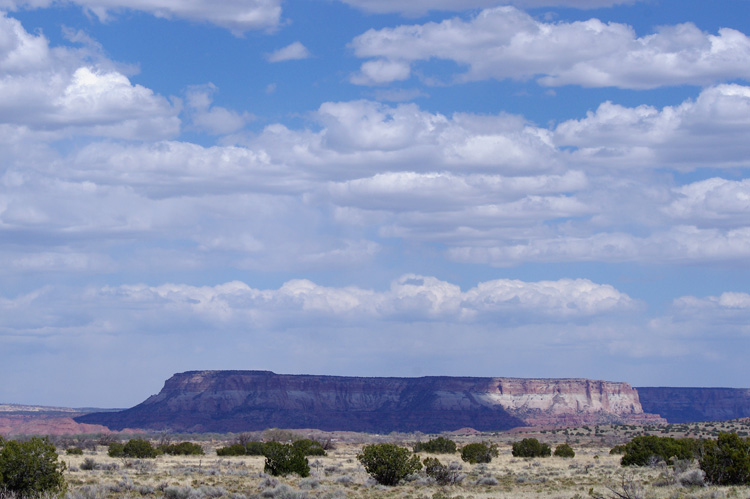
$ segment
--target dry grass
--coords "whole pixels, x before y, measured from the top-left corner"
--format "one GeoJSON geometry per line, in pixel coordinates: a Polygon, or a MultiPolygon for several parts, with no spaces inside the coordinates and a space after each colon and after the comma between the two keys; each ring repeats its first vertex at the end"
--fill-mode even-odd
{"type": "MultiPolygon", "coordinates": [[[[750,497],[750,487],[697,487],[680,485],[694,482],[696,472],[686,469],[675,470],[667,467],[622,468],[619,464],[620,457],[608,454],[612,445],[626,441],[633,436],[631,432],[681,436],[687,431],[693,434],[693,425],[688,425],[680,435],[673,424],[665,434],[664,427],[633,429],[629,427],[595,426],[564,430],[536,429],[469,437],[453,437],[460,445],[474,441],[489,441],[499,444],[500,455],[489,464],[471,465],[461,462],[459,454],[435,456],[448,466],[453,460],[465,476],[459,484],[441,487],[422,474],[396,487],[384,487],[374,483],[357,461],[356,455],[365,442],[393,441],[411,447],[416,440],[430,438],[424,435],[398,435],[380,436],[356,434],[340,434],[335,449],[326,457],[310,457],[311,477],[269,477],[263,473],[264,458],[260,457],[217,457],[214,450],[227,441],[202,441],[207,456],[183,457],[161,456],[150,461],[107,457],[105,446],[79,456],[61,455],[68,465],[67,479],[70,499],[87,499],[118,497],[313,499],[373,498],[414,499],[556,498],[613,497],[667,499],[750,497]],[[559,458],[518,459],[511,456],[511,443],[531,435],[551,445],[567,441],[573,446],[577,456],[569,459],[559,458]]],[[[723,424],[726,429],[745,427],[747,422],[723,424]]],[[[718,424],[698,428],[699,433],[711,433],[718,424]]]]}

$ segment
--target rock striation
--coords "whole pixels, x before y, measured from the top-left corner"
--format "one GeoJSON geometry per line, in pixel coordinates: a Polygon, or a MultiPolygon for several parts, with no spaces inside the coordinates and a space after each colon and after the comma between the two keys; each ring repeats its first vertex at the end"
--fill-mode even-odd
{"type": "Polygon", "coordinates": [[[637,388],[643,408],[646,412],[657,413],[663,417],[670,423],[683,423],[705,421],[720,421],[750,417],[750,390],[733,388],[690,388],[668,387],[646,387],[637,388]]]}
{"type": "Polygon", "coordinates": [[[439,432],[468,427],[483,431],[504,430],[519,426],[575,424],[661,422],[658,416],[644,413],[636,390],[626,383],[577,379],[533,379],[454,377],[376,378],[303,375],[281,375],[266,371],[192,371],[173,375],[165,384],[162,390],[135,407],[120,412],[94,413],[75,418],[79,423],[100,424],[114,430],[133,428],[187,432],[236,432],[262,430],[270,427],[372,432],[412,431],[439,432]]]}

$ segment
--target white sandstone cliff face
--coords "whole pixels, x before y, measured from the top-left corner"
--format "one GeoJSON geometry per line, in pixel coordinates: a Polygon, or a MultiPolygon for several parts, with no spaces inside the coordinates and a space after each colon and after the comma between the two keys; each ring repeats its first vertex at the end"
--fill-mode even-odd
{"type": "Polygon", "coordinates": [[[441,410],[464,410],[475,408],[479,405],[489,408],[499,407],[532,425],[618,421],[618,419],[639,419],[650,420],[653,416],[644,414],[637,391],[626,383],[611,382],[582,379],[538,379],[494,378],[483,384],[476,384],[467,390],[456,387],[443,387],[435,391],[436,399],[432,404],[434,408],[441,410]]]}
{"type": "Polygon", "coordinates": [[[485,394],[483,398],[489,402],[500,404],[507,410],[514,412],[541,411],[553,415],[563,414],[594,413],[604,412],[622,415],[642,414],[643,412],[636,390],[626,383],[622,383],[579,379],[507,379],[497,378],[497,389],[485,394]]]}

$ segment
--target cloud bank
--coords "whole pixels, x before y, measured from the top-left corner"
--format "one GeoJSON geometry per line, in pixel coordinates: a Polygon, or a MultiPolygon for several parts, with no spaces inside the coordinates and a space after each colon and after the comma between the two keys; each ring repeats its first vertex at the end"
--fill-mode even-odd
{"type": "Polygon", "coordinates": [[[47,8],[72,3],[95,15],[100,21],[106,22],[119,12],[128,10],[145,12],[160,18],[174,18],[214,24],[230,30],[236,34],[241,34],[249,30],[274,29],[279,25],[282,9],[280,0],[225,0],[221,2],[213,2],[205,0],[182,1],[178,0],[34,0],[3,0],[0,4],[0,8],[12,10],[38,8],[47,8]]]}
{"type": "Polygon", "coordinates": [[[468,70],[454,75],[454,82],[515,79],[522,80],[534,78],[543,86],[579,85],[585,87],[614,87],[630,89],[644,89],[680,85],[703,85],[750,76],[750,38],[738,31],[723,27],[716,35],[703,32],[691,23],[662,27],[649,36],[637,37],[632,26],[595,19],[577,22],[544,23],[516,8],[508,6],[484,10],[470,19],[454,18],[445,21],[370,30],[354,39],[351,44],[357,57],[372,59],[362,64],[360,72],[352,77],[353,84],[378,85],[411,78],[414,64],[435,59],[451,61],[468,70]]]}

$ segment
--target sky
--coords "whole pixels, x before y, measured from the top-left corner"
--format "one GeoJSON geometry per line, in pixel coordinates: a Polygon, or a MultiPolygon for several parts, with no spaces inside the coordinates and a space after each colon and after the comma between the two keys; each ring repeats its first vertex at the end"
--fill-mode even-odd
{"type": "Polygon", "coordinates": [[[750,386],[750,26],[749,0],[281,0],[0,0],[0,402],[85,407],[129,407],[158,392],[172,373],[208,369],[263,369],[279,373],[367,376],[465,376],[587,378],[627,382],[634,386],[750,386]]]}

